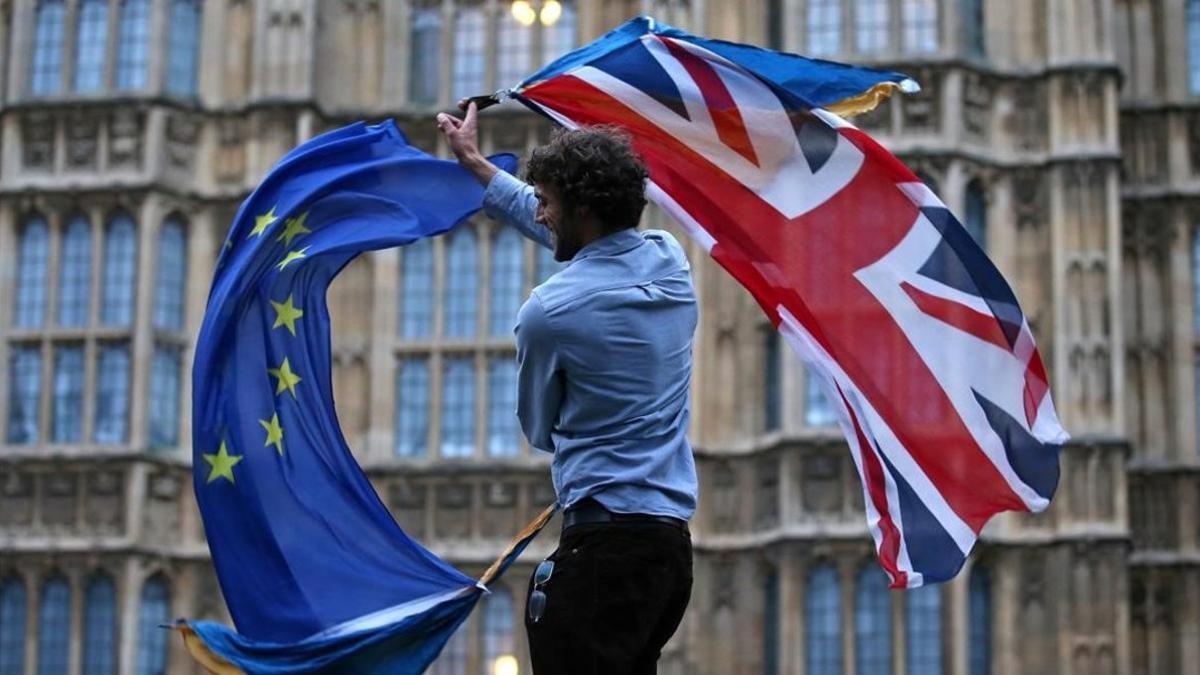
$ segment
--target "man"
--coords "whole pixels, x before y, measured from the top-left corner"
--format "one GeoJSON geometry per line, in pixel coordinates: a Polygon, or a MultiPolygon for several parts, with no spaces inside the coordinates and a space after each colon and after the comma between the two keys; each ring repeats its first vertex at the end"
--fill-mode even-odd
{"type": "Polygon", "coordinates": [[[610,128],[558,132],[546,146],[535,149],[528,161],[527,184],[489,163],[477,147],[477,110],[472,102],[463,119],[440,113],[437,123],[459,161],[485,185],[484,211],[554,251],[555,259],[570,264],[535,289],[517,316],[518,421],[533,447],[553,453],[552,476],[564,523],[557,551],[539,565],[530,582],[525,621],[535,675],[654,673],[661,649],[678,626],[688,603],[692,581],[692,553],[687,521],[695,510],[697,486],[692,450],[687,439],[692,344],[698,314],[688,263],[679,244],[667,232],[635,229],[645,205],[646,170],[625,136],[610,128]]]}

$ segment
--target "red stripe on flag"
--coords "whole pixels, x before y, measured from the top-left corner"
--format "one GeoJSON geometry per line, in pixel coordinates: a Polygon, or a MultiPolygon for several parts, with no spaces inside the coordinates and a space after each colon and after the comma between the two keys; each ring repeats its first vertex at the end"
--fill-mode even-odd
{"type": "Polygon", "coordinates": [[[672,55],[681,62],[698,86],[704,98],[711,115],[719,137],[725,144],[758,167],[758,160],[738,107],[732,96],[718,74],[709,62],[689,52],[670,39],[660,38],[672,55]]]}
{"type": "Polygon", "coordinates": [[[921,311],[962,331],[1011,353],[1010,347],[996,317],[981,313],[963,304],[927,293],[917,288],[908,282],[902,282],[901,287],[916,304],[921,311]]]}

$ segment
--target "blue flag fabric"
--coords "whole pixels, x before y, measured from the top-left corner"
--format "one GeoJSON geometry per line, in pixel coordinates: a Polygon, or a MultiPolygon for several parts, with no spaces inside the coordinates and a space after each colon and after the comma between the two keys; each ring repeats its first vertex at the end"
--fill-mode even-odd
{"type": "MultiPolygon", "coordinates": [[[[483,189],[457,162],[438,160],[410,146],[392,121],[376,125],[352,124],[319,136],[288,152],[240,207],[220,256],[196,349],[193,372],[193,472],[195,492],[222,591],[238,631],[210,622],[186,623],[211,651],[245,672],[420,672],[433,658],[479,597],[482,587],[407,537],[383,504],[349,450],[336,420],[331,382],[330,318],[325,297],[330,282],[354,257],[365,251],[403,245],[445,232],[481,208],[483,189]]],[[[515,157],[505,154],[492,160],[510,172],[515,169],[515,157]]]]}

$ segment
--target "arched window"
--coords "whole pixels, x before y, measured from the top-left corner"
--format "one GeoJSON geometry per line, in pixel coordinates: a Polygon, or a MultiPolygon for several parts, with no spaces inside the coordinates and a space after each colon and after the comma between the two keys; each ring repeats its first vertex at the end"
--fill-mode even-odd
{"type": "Polygon", "coordinates": [[[148,63],[150,0],[122,0],[120,8],[116,71],[116,87],[121,90],[139,90],[146,86],[148,63]]]}
{"type": "Polygon", "coordinates": [[[779,671],[780,596],[778,569],[772,566],[765,573],[763,580],[763,675],[778,675],[779,671]]]}
{"type": "Polygon", "coordinates": [[[406,338],[417,338],[431,336],[433,330],[434,276],[432,239],[425,238],[403,248],[403,259],[401,305],[401,335],[406,338]]]}
{"type": "Polygon", "coordinates": [[[177,331],[183,329],[187,270],[185,225],[179,218],[172,216],[165,221],[159,235],[154,310],[154,326],[159,329],[177,331]]]}
{"type": "Polygon", "coordinates": [[[92,92],[100,90],[103,86],[107,49],[106,49],[108,26],[108,0],[81,0],[78,10],[78,29],[76,42],[74,90],[78,92],[92,92]]]}
{"type": "Polygon", "coordinates": [[[892,669],[891,601],[887,578],[873,561],[864,565],[858,573],[855,592],[855,649],[858,675],[891,675],[892,669]]]}
{"type": "Polygon", "coordinates": [[[495,666],[499,659],[510,660],[516,656],[514,629],[514,604],[511,592],[503,586],[496,586],[485,600],[482,617],[483,649],[482,675],[492,675],[503,670],[495,666]]]}
{"type": "Polygon", "coordinates": [[[426,454],[430,412],[429,401],[429,371],[427,359],[422,357],[412,357],[402,359],[397,377],[396,426],[396,455],[403,457],[418,457],[426,454]]]}
{"type": "Polygon", "coordinates": [[[128,437],[130,362],[128,345],[124,343],[105,344],[100,347],[95,386],[96,390],[94,427],[93,434],[95,443],[115,444],[124,443],[128,437]]]}
{"type": "Polygon", "coordinates": [[[826,56],[838,53],[841,47],[841,0],[809,0],[807,14],[807,30],[808,44],[807,55],[812,56],[826,56]]]}
{"type": "Polygon", "coordinates": [[[475,379],[474,358],[469,356],[454,356],[443,359],[443,388],[441,418],[441,456],[447,458],[469,457],[473,454],[475,441],[475,379]]]}
{"type": "Polygon", "coordinates": [[[136,235],[134,223],[127,213],[119,212],[112,217],[108,224],[105,237],[103,293],[101,307],[101,320],[103,324],[111,326],[129,326],[133,319],[137,264],[136,255],[136,235]]]}
{"type": "Polygon", "coordinates": [[[990,575],[985,567],[976,565],[971,573],[968,591],[968,621],[969,639],[968,643],[969,675],[991,675],[991,584],[990,575]]]}
{"type": "Polygon", "coordinates": [[[151,365],[151,375],[148,428],[150,446],[156,448],[170,448],[178,445],[178,435],[180,408],[181,369],[179,348],[157,344],[151,365]]]}
{"type": "Polygon", "coordinates": [[[38,627],[38,652],[37,671],[39,675],[58,675],[67,672],[71,629],[71,591],[67,580],[60,576],[53,576],[46,581],[42,588],[39,606],[38,627]]]}
{"type": "Polygon", "coordinates": [[[82,326],[88,322],[91,290],[92,230],[89,222],[83,216],[76,216],[68,223],[64,237],[62,254],[59,270],[59,285],[58,324],[62,326],[82,326]]]}
{"type": "Polygon", "coordinates": [[[491,253],[490,316],[490,326],[492,335],[511,335],[521,299],[521,294],[524,278],[524,252],[522,236],[511,227],[502,227],[494,239],[491,253]]]}
{"type": "Polygon", "coordinates": [[[452,89],[454,99],[476,95],[485,90],[486,54],[486,22],[483,9],[480,5],[459,6],[454,24],[454,43],[452,89]]]}
{"type": "Polygon", "coordinates": [[[160,627],[170,621],[170,592],[166,581],[161,576],[155,576],[146,581],[142,589],[139,613],[137,656],[137,675],[164,675],[166,671],[169,632],[160,627]]]}
{"type": "Polygon", "coordinates": [[[905,49],[911,52],[930,52],[937,51],[939,45],[938,32],[939,25],[937,0],[904,0],[903,4],[902,13],[904,44],[905,49]]]}
{"type": "Polygon", "coordinates": [[[809,365],[805,370],[805,425],[809,427],[824,427],[836,424],[837,418],[833,408],[825,394],[818,377],[809,365]]]}
{"type": "Polygon", "coordinates": [[[441,652],[428,671],[428,675],[465,675],[467,671],[469,644],[469,622],[464,620],[446,643],[441,652]]]}
{"type": "Polygon", "coordinates": [[[54,375],[52,441],[56,443],[74,443],[81,441],[82,429],[82,410],[84,367],[83,350],[81,345],[74,344],[55,347],[54,375]]]}
{"type": "Polygon", "coordinates": [[[831,563],[822,563],[810,572],[807,583],[805,605],[807,674],[812,675],[839,675],[843,672],[840,591],[840,584],[836,570],[831,563]]]}
{"type": "Polygon", "coordinates": [[[413,12],[410,37],[411,52],[409,97],[413,103],[436,104],[439,97],[441,40],[442,28],[441,10],[438,4],[414,8],[413,12]]]}
{"type": "MultiPolygon", "coordinates": [[[[560,18],[549,26],[543,29],[543,40],[544,62],[548,63],[567,53],[576,46],[577,38],[577,13],[575,0],[561,0],[561,13],[560,18]]],[[[503,87],[503,83],[498,83],[503,87]]]]}
{"type": "Polygon", "coordinates": [[[42,363],[40,347],[36,346],[15,346],[11,348],[9,377],[10,383],[8,407],[7,440],[13,444],[31,444],[37,441],[40,422],[41,372],[42,363]]]}
{"type": "Polygon", "coordinates": [[[63,55],[65,28],[65,3],[61,0],[40,0],[37,5],[31,73],[31,90],[34,95],[48,95],[58,93],[62,85],[63,55]]]}
{"type": "Polygon", "coordinates": [[[477,333],[477,298],[479,290],[478,271],[479,261],[476,231],[468,225],[456,230],[446,241],[447,251],[447,266],[445,279],[443,305],[444,309],[444,334],[448,337],[471,337],[477,333]]]}
{"type": "Polygon", "coordinates": [[[516,414],[517,401],[516,366],[515,360],[510,356],[490,358],[488,377],[489,381],[488,454],[492,456],[513,456],[517,454],[519,439],[516,414]]]}
{"type": "Polygon", "coordinates": [[[764,429],[769,432],[778,430],[781,425],[782,394],[781,390],[782,372],[780,348],[781,335],[771,326],[767,326],[764,330],[763,394],[764,398],[764,429]]]}
{"type": "Polygon", "coordinates": [[[41,216],[35,215],[27,220],[21,230],[18,257],[16,299],[14,323],[18,328],[34,328],[41,327],[45,320],[45,311],[47,295],[48,261],[48,249],[49,237],[46,222],[41,216]]]}
{"type": "Polygon", "coordinates": [[[987,209],[985,192],[979,180],[973,180],[967,185],[965,200],[965,213],[966,219],[965,226],[968,232],[979,246],[986,252],[987,248],[987,209]]]}
{"type": "MultiPolygon", "coordinates": [[[[963,38],[967,53],[971,56],[983,58],[986,54],[986,45],[984,23],[984,13],[983,0],[963,0],[961,11],[963,22],[963,38]]],[[[1189,4],[1197,4],[1193,2],[1189,4]]]]}
{"type": "Polygon", "coordinates": [[[83,658],[83,672],[89,675],[110,675],[116,672],[116,598],[114,584],[109,576],[99,573],[89,581],[85,592],[83,658]]]}
{"type": "Polygon", "coordinates": [[[531,73],[532,58],[532,43],[533,25],[527,26],[523,25],[516,20],[511,12],[502,11],[498,19],[496,48],[497,52],[496,88],[504,88],[514,86],[531,73]]]}
{"type": "Polygon", "coordinates": [[[924,586],[906,591],[906,626],[907,672],[925,675],[939,675],[942,671],[942,642],[941,589],[937,586],[924,586]]]}
{"type": "Polygon", "coordinates": [[[535,246],[537,259],[536,274],[537,284],[543,283],[551,276],[559,271],[564,267],[564,263],[560,263],[554,259],[554,250],[540,245],[535,246]]]}
{"type": "Polygon", "coordinates": [[[201,25],[201,0],[172,0],[171,5],[169,50],[168,55],[166,88],[169,93],[180,96],[194,96],[196,91],[201,25]]]}
{"type": "Polygon", "coordinates": [[[0,584],[0,675],[20,675],[24,674],[27,597],[24,583],[18,577],[9,577],[0,584]]]}
{"type": "Polygon", "coordinates": [[[855,42],[857,51],[864,54],[884,52],[888,49],[890,32],[890,0],[859,0],[855,5],[855,42]]]}

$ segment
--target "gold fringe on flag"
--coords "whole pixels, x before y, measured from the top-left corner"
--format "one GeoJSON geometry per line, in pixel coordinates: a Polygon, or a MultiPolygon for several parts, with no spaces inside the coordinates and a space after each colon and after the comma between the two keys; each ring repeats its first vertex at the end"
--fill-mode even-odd
{"type": "Polygon", "coordinates": [[[896,92],[911,93],[919,92],[919,87],[915,81],[909,79],[899,83],[893,82],[882,82],[875,85],[863,93],[822,107],[826,110],[842,117],[853,116],[866,113],[871,111],[896,92]]]}

